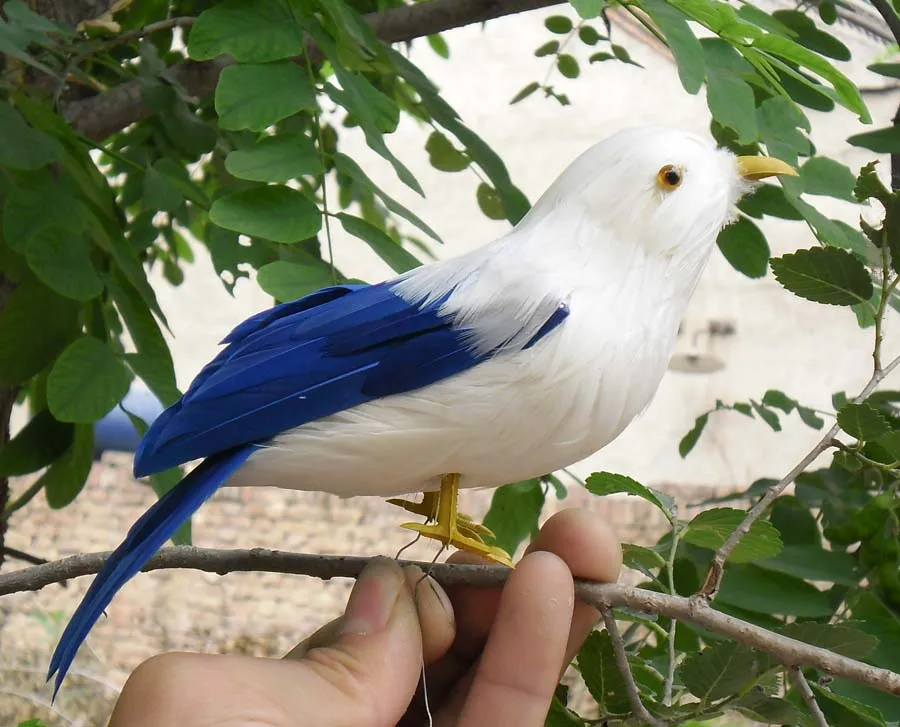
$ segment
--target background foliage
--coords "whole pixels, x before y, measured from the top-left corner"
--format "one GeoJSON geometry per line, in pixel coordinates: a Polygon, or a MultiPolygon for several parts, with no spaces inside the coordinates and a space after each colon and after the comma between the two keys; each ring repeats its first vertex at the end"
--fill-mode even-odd
{"type": "MultiPolygon", "coordinates": [[[[472,191],[486,217],[517,222],[530,207],[496,153],[457,115],[422,71],[387,41],[400,39],[381,18],[404,5],[400,0],[138,0],[76,12],[6,0],[0,20],[0,539],[38,494],[59,509],[78,497],[91,467],[93,424],[121,403],[134,379],[141,379],[166,406],[180,397],[164,332],[167,323],[146,273],[160,268],[171,285],[191,284],[183,268],[198,244],[207,248],[225,288],[250,275],[278,302],[348,278],[331,263],[333,224],[362,240],[397,273],[418,266],[440,239],[427,223],[384,192],[341,146],[342,130],[355,127],[409,188],[422,192],[414,175],[389,144],[402,116],[431,128],[425,150],[433,167],[451,174],[473,168],[479,180],[472,191]],[[29,424],[6,443],[12,402],[28,404],[29,424]],[[10,494],[4,479],[41,471],[35,484],[10,494]],[[99,101],[110,99],[140,112],[121,118],[99,101]]],[[[768,13],[749,3],[733,5],[717,0],[571,0],[571,8],[545,20],[547,39],[534,53],[547,58],[549,74],[520,89],[513,105],[536,93],[567,105],[566,87],[583,73],[570,44],[590,46],[590,64],[635,63],[610,23],[609,10],[629,13],[671,48],[685,93],[706,91],[713,136],[739,153],[767,152],[799,167],[800,177],[762,186],[740,203],[741,217],[718,237],[719,250],[738,271],[754,279],[771,272],[785,288],[810,301],[849,308],[873,335],[873,388],[894,365],[881,362],[882,323],[895,306],[900,269],[900,196],[881,181],[873,164],[857,171],[815,152],[807,110],[851,109],[864,124],[872,121],[857,87],[832,62],[850,60],[850,50],[829,31],[842,7],[830,1],[768,13]],[[814,197],[877,204],[882,219],[853,227],[819,212],[814,197]],[[773,260],[758,221],[766,216],[795,221],[802,249],[773,260]]],[[[796,415],[814,430],[836,421],[819,448],[832,454],[828,466],[801,470],[791,495],[772,491],[770,505],[730,554],[722,585],[707,590],[717,609],[774,631],[900,672],[900,392],[879,389],[854,400],[838,391],[832,412],[817,412],[776,389],[702,413],[679,445],[688,457],[710,418],[734,411],[778,430],[782,418],[796,415]]],[[[810,702],[771,657],[686,624],[617,610],[635,684],[650,715],[672,724],[734,711],[765,724],[817,724],[810,702]]],[[[595,473],[583,484],[597,497],[626,492],[663,511],[671,531],[654,545],[625,545],[626,565],[644,575],[646,588],[687,596],[702,590],[715,555],[747,514],[737,506],[796,479],[762,480],[685,522],[670,498],[617,473],[595,473]]],[[[813,696],[831,725],[883,725],[900,721],[900,698],[807,670],[813,696]]],[[[562,480],[552,474],[498,490],[486,520],[504,547],[513,550],[533,534],[547,496],[565,494],[562,480]]],[[[603,721],[626,721],[633,710],[608,631],[596,631],[575,662],[603,721]]],[[[878,153],[900,154],[900,129],[892,126],[851,135],[847,143],[878,153]]],[[[561,686],[547,724],[583,725],[561,686]]],[[[869,67],[874,75],[900,78],[900,63],[884,62],[869,67]]],[[[892,33],[900,27],[895,7],[875,2],[892,33]]],[[[159,494],[179,480],[177,469],[152,478],[159,494]]],[[[421,32],[439,56],[449,55],[443,36],[421,32]]],[[[450,3],[418,3],[416,10],[450,3]]]]}

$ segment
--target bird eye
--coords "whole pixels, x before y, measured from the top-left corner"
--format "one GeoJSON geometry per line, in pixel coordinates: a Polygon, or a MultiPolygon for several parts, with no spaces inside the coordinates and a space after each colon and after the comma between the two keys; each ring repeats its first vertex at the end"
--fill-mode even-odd
{"type": "Polygon", "coordinates": [[[672,191],[679,187],[683,179],[683,173],[675,166],[670,164],[663,167],[658,171],[657,179],[659,186],[666,191],[672,191]]]}

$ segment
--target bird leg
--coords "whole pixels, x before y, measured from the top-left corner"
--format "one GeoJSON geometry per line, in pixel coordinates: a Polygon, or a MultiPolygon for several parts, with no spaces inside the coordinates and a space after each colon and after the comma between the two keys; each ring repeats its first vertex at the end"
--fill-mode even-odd
{"type": "Polygon", "coordinates": [[[424,536],[481,556],[507,566],[512,566],[510,556],[500,548],[488,545],[482,539],[482,535],[493,535],[489,529],[473,521],[470,517],[459,514],[457,510],[459,474],[442,475],[439,494],[425,493],[422,503],[393,502],[410,511],[429,516],[429,520],[434,520],[434,524],[405,523],[402,527],[415,531],[424,536]],[[434,500],[435,496],[438,503],[434,513],[434,500]]]}
{"type": "MultiPolygon", "coordinates": [[[[421,502],[411,502],[403,498],[391,498],[386,501],[411,513],[424,516],[427,522],[434,522],[438,518],[440,496],[439,492],[424,492],[421,502]]],[[[481,538],[485,536],[495,538],[494,533],[487,527],[474,521],[472,517],[462,513],[457,513],[458,530],[469,537],[481,538]]]]}

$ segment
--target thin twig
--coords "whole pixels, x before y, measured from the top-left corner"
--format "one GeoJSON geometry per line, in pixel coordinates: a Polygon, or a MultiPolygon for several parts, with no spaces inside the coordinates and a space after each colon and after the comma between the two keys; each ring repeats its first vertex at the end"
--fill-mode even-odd
{"type": "Polygon", "coordinates": [[[666,724],[664,721],[656,719],[647,709],[641,700],[640,693],[629,664],[624,642],[618,628],[611,608],[601,608],[601,614],[610,638],[618,669],[622,677],[627,694],[632,708],[633,716],[642,723],[656,727],[661,727],[666,724]]]}
{"type": "MultiPolygon", "coordinates": [[[[705,599],[697,596],[686,598],[623,585],[580,580],[576,581],[576,597],[599,608],[628,608],[643,613],[677,619],[730,638],[747,646],[770,654],[786,666],[809,665],[832,675],[849,679],[900,697],[900,675],[770,631],[713,609],[705,599]]],[[[244,550],[220,550],[181,546],[162,549],[144,566],[143,571],[173,568],[189,568],[223,575],[230,572],[273,572],[312,576],[326,580],[338,577],[355,578],[371,559],[362,557],[313,555],[260,549],[244,550]]],[[[0,596],[16,592],[38,590],[53,583],[99,572],[110,552],[70,556],[61,560],[0,575],[0,596]]],[[[426,570],[443,586],[468,585],[478,587],[494,587],[503,584],[512,571],[504,566],[472,565],[400,561],[400,566],[415,565],[426,570]]]]}
{"type": "MultiPolygon", "coordinates": [[[[668,666],[664,686],[663,704],[671,706],[675,675],[677,654],[675,641],[676,637],[677,623],[671,619],[667,635],[668,653],[668,666]]],[[[677,595],[674,577],[674,568],[681,532],[677,521],[673,523],[672,538],[669,555],[667,562],[667,570],[669,590],[670,595],[677,595]]]]}
{"type": "Polygon", "coordinates": [[[118,35],[102,45],[98,50],[103,50],[135,40],[160,31],[172,29],[176,27],[187,27],[193,24],[196,19],[188,16],[170,18],[149,24],[140,28],[122,33],[118,35]]]}
{"type": "Polygon", "coordinates": [[[5,546],[1,549],[4,556],[34,565],[41,565],[49,562],[47,559],[32,555],[26,552],[7,546],[5,546]]]}
{"type": "Polygon", "coordinates": [[[829,727],[826,719],[804,675],[799,667],[793,667],[789,670],[792,679],[796,687],[810,711],[818,727],[829,727]]]}
{"type": "MultiPolygon", "coordinates": [[[[749,531],[752,526],[766,511],[775,499],[806,470],[809,465],[831,446],[831,442],[841,429],[836,422],[818,442],[800,461],[795,467],[776,484],[769,488],[763,496],[750,510],[741,524],[729,537],[716,553],[711,563],[704,583],[697,595],[711,601],[718,592],[724,573],[724,564],[740,541],[749,531]]],[[[883,380],[900,364],[900,355],[882,369],[874,372],[869,381],[857,397],[853,398],[853,403],[861,403],[875,388],[883,380]]]]}

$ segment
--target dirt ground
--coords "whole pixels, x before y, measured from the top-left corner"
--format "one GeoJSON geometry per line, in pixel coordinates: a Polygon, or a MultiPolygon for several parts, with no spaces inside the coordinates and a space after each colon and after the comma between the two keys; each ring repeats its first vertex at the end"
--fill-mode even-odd
{"type": "MultiPolygon", "coordinates": [[[[164,650],[190,650],[280,656],[312,630],[341,612],[351,583],[275,574],[239,573],[222,576],[191,571],[167,571],[140,575],[126,586],[91,634],[53,708],[49,704],[50,692],[43,679],[50,654],[62,628],[91,580],[80,578],[65,585],[0,598],[0,727],[14,727],[21,720],[38,716],[52,726],[89,727],[104,725],[127,674],[147,657],[164,650]]],[[[394,554],[411,539],[398,525],[406,520],[405,513],[377,498],[339,499],[329,495],[262,488],[221,490],[193,519],[195,545],[226,548],[263,547],[302,552],[363,555],[394,554]]],[[[49,559],[82,552],[106,550],[117,545],[133,521],[156,499],[151,490],[130,477],[131,457],[107,454],[94,468],[85,490],[71,507],[53,512],[37,499],[10,524],[9,546],[49,559]]],[[[634,498],[596,498],[573,486],[565,503],[548,503],[546,517],[560,507],[587,507],[605,514],[619,535],[629,542],[652,544],[664,525],[649,506],[634,498]]],[[[464,509],[480,517],[490,504],[491,491],[469,491],[462,494],[464,509]]],[[[436,545],[418,543],[403,554],[408,558],[433,559],[436,545]]],[[[701,500],[712,492],[665,488],[685,503],[701,500]]],[[[17,491],[28,484],[22,480],[13,483],[17,491]]],[[[12,561],[3,570],[22,567],[12,561]]]]}

